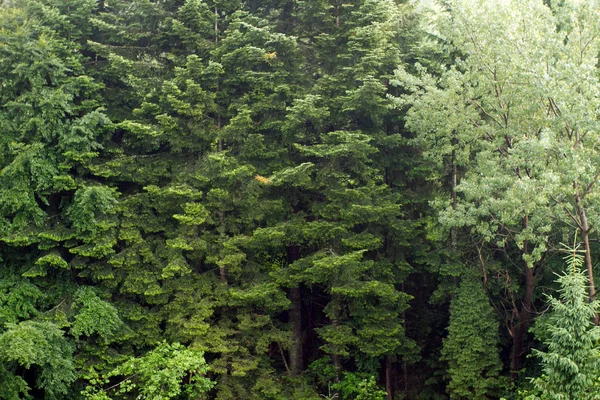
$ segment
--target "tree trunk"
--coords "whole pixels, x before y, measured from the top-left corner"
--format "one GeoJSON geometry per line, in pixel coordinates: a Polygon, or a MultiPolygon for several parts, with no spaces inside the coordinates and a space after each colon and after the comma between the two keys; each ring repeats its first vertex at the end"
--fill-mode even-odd
{"type": "Polygon", "coordinates": [[[403,360],[403,370],[404,386],[404,390],[405,398],[409,399],[408,398],[409,391],[408,380],[408,371],[407,364],[406,360],[403,360]]]}
{"type": "Polygon", "coordinates": [[[385,380],[387,396],[387,400],[393,400],[394,396],[393,389],[393,382],[392,363],[391,356],[387,355],[385,359],[385,380]]]}
{"type": "MultiPolygon", "coordinates": [[[[304,368],[303,351],[303,337],[302,314],[302,299],[300,286],[289,288],[289,299],[293,305],[289,313],[289,321],[292,325],[292,341],[289,353],[290,376],[297,376],[301,374],[304,368]]],[[[290,245],[287,249],[287,263],[291,264],[300,258],[300,248],[296,245],[290,245]]]]}
{"type": "MultiPolygon", "coordinates": [[[[515,381],[518,377],[518,373],[521,368],[521,361],[522,357],[524,340],[530,323],[532,308],[533,292],[535,286],[533,268],[531,268],[524,262],[524,267],[525,271],[524,276],[525,291],[520,310],[518,313],[518,321],[513,333],[513,341],[511,357],[511,376],[515,381]]],[[[522,224],[523,229],[528,228],[528,218],[526,215],[523,219],[522,224]]],[[[525,240],[522,251],[524,255],[528,253],[528,244],[525,240]]]]}
{"type": "Polygon", "coordinates": [[[521,361],[523,350],[523,344],[529,325],[531,317],[532,303],[534,284],[534,278],[533,269],[525,265],[525,294],[523,298],[521,308],[518,315],[518,321],[515,329],[513,333],[513,341],[511,359],[511,375],[514,380],[518,378],[518,372],[521,368],[521,361]]]}
{"type": "Polygon", "coordinates": [[[296,376],[300,375],[303,369],[303,342],[302,319],[302,305],[301,292],[299,287],[289,288],[289,298],[292,304],[292,308],[289,313],[289,319],[292,326],[292,342],[289,355],[290,376],[296,376]]]}
{"type": "MultiPolygon", "coordinates": [[[[595,300],[595,289],[593,272],[593,268],[589,238],[590,227],[588,222],[587,217],[580,194],[579,193],[577,183],[574,181],[573,186],[575,190],[575,196],[577,211],[580,221],[580,226],[584,245],[585,255],[585,261],[589,283],[589,301],[592,302],[595,300]]],[[[594,317],[594,324],[598,325],[599,318],[596,310],[594,317]]]]}

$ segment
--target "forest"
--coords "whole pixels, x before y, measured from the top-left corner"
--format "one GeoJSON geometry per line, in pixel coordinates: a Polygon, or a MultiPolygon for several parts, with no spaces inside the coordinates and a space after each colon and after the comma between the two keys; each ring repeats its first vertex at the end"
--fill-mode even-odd
{"type": "Polygon", "coordinates": [[[600,251],[600,0],[440,0],[428,5],[407,0],[0,0],[0,399],[83,400],[319,400],[600,399],[600,332],[595,280],[600,251]]]}

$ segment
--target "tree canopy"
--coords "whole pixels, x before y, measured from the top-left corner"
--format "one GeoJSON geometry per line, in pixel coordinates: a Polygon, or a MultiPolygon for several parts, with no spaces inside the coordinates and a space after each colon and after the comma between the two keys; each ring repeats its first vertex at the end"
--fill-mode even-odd
{"type": "Polygon", "coordinates": [[[599,201],[600,5],[597,1],[446,0],[433,8],[406,0],[128,0],[10,0],[0,4],[0,399],[343,399],[444,399],[595,398],[597,390],[597,308],[595,274],[598,246],[599,201]],[[578,237],[565,269],[561,248],[578,237]]]}

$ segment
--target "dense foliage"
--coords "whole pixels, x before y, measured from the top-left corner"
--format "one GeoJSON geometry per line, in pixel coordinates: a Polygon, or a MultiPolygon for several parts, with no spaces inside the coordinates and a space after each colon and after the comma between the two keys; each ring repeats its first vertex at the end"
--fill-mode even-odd
{"type": "Polygon", "coordinates": [[[596,1],[448,0],[432,11],[405,0],[10,0],[0,5],[0,399],[363,399],[581,399],[598,397],[600,356],[595,278],[599,216],[600,4],[596,1]],[[565,268],[560,249],[578,237],[565,268]]]}

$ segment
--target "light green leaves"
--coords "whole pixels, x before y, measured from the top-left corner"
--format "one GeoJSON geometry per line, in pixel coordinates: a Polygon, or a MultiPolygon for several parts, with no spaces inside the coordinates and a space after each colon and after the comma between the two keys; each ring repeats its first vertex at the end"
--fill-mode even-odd
{"type": "Polygon", "coordinates": [[[91,287],[83,287],[78,289],[74,296],[73,306],[76,311],[73,324],[69,332],[76,338],[81,335],[90,336],[96,334],[106,341],[114,339],[116,331],[122,326],[122,322],[118,315],[116,308],[114,306],[98,297],[91,287]]]}
{"type": "Polygon", "coordinates": [[[532,1],[525,4],[509,1],[504,3],[481,1],[476,3],[459,0],[452,2],[452,9],[440,19],[440,33],[456,56],[455,65],[446,69],[438,80],[417,65],[414,76],[401,69],[396,76],[396,84],[403,86],[410,93],[397,100],[400,106],[410,105],[407,115],[407,125],[417,134],[416,143],[424,148],[425,155],[441,169],[451,164],[458,169],[458,203],[452,207],[439,202],[441,221],[448,227],[466,226],[486,241],[504,246],[510,239],[520,248],[526,242],[533,246],[523,256],[530,267],[540,260],[548,245],[549,236],[554,220],[570,221],[569,212],[573,213],[574,181],[581,187],[593,187],[596,181],[598,153],[596,147],[600,126],[595,115],[600,103],[598,95],[599,79],[594,72],[599,45],[596,34],[598,23],[586,11],[591,5],[586,2],[548,6],[541,1],[532,1]],[[528,228],[521,232],[521,222],[526,215],[529,220],[528,228]],[[507,230],[514,231],[514,236],[506,234],[507,230]]]}
{"type": "Polygon", "coordinates": [[[6,324],[7,330],[0,335],[0,360],[6,363],[20,366],[27,369],[35,365],[42,369],[37,380],[37,388],[43,388],[46,394],[46,399],[61,399],[68,393],[69,386],[76,378],[72,357],[73,347],[65,338],[63,332],[54,323],[43,321],[26,321],[16,324],[6,324]]]}
{"type": "Polygon", "coordinates": [[[127,398],[127,393],[137,394],[137,399],[148,400],[165,400],[175,398],[183,394],[187,395],[193,398],[200,398],[213,387],[214,383],[204,376],[209,370],[201,351],[189,349],[178,343],[170,344],[163,342],[142,357],[130,359],[109,373],[106,377],[106,383],[110,377],[120,377],[121,384],[110,388],[106,392],[100,388],[89,387],[83,394],[89,399],[97,400],[108,399],[114,395],[118,398],[127,398]]]}

